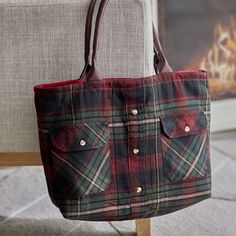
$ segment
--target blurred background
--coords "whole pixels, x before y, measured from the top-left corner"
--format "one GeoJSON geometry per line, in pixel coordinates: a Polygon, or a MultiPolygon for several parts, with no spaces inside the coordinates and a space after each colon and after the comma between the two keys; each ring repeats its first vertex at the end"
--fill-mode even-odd
{"type": "Polygon", "coordinates": [[[231,130],[236,128],[236,1],[232,0],[206,0],[208,1],[200,0],[181,0],[177,1],[173,0],[158,0],[158,21],[161,40],[170,63],[175,70],[199,68],[207,70],[209,79],[210,92],[211,98],[213,102],[212,107],[212,131],[218,131],[231,130]]]}
{"type": "MultiPolygon", "coordinates": [[[[212,198],[189,208],[165,216],[152,218],[152,236],[231,236],[236,235],[236,92],[236,0],[110,0],[105,16],[100,40],[99,67],[105,76],[124,77],[136,77],[153,75],[152,18],[158,28],[161,41],[169,62],[174,70],[194,69],[201,68],[207,70],[212,101],[211,130],[212,198]]],[[[43,169],[40,165],[36,114],[34,105],[33,86],[37,84],[60,81],[78,78],[84,66],[83,56],[84,48],[84,26],[89,0],[0,0],[0,191],[0,236],[68,236],[76,235],[85,236],[122,236],[135,235],[135,221],[113,222],[94,222],[72,221],[63,219],[59,211],[52,203],[48,195],[43,169]]]]}

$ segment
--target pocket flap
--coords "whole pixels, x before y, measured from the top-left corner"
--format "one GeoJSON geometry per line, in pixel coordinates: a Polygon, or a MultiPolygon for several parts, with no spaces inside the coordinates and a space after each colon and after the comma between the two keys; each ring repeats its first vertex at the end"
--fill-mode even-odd
{"type": "Polygon", "coordinates": [[[63,152],[67,152],[80,151],[92,149],[101,147],[105,145],[109,138],[109,131],[107,122],[93,122],[89,123],[78,123],[70,124],[63,126],[59,126],[51,128],[50,131],[52,146],[63,152]]]}
{"type": "Polygon", "coordinates": [[[170,138],[175,138],[192,135],[199,134],[203,132],[207,127],[208,121],[206,116],[202,110],[194,110],[190,111],[184,111],[165,116],[161,117],[160,118],[160,119],[164,133],[170,138]]]}

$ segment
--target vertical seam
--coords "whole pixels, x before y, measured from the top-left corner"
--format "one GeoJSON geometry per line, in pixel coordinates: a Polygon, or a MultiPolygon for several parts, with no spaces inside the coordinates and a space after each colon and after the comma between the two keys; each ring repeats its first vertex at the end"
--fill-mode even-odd
{"type": "MultiPolygon", "coordinates": [[[[130,142],[129,140],[130,136],[129,137],[130,133],[129,124],[127,121],[127,157],[129,178],[130,186],[130,193],[131,197],[129,197],[130,214],[132,216],[133,211],[131,203],[133,197],[133,193],[132,192],[133,186],[131,174],[130,167],[130,159],[129,155],[130,149],[130,144],[129,146],[130,142]]],[[[127,105],[127,101],[128,87],[125,87],[125,108],[126,120],[129,121],[129,109],[127,105]]]]}
{"type": "MultiPolygon", "coordinates": [[[[205,81],[205,88],[207,96],[206,102],[205,106],[207,114],[209,112],[210,112],[209,103],[210,95],[209,97],[208,84],[207,78],[205,81]]],[[[210,122],[209,116],[207,115],[207,118],[209,122],[210,122]]],[[[210,125],[210,123],[208,124],[210,125]]]]}
{"type": "Polygon", "coordinates": [[[73,100],[73,88],[71,83],[70,85],[70,96],[71,110],[72,115],[73,123],[75,123],[75,114],[73,100]]]}
{"type": "Polygon", "coordinates": [[[156,103],[156,99],[154,85],[154,80],[153,78],[155,77],[151,77],[152,82],[153,98],[154,113],[156,122],[154,122],[155,136],[154,134],[155,140],[155,153],[156,169],[157,185],[157,207],[155,211],[155,215],[159,209],[159,165],[157,149],[157,134],[158,136],[157,130],[158,126],[157,128],[157,113],[155,103],[156,103]]]}

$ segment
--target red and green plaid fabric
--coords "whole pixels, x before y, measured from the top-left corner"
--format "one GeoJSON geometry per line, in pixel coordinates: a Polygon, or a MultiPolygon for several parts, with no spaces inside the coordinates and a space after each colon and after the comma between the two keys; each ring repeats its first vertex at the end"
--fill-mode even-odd
{"type": "Polygon", "coordinates": [[[45,85],[35,86],[35,100],[38,122],[40,147],[49,193],[53,202],[60,210],[65,218],[78,220],[101,221],[124,220],[150,217],[162,215],[193,205],[211,196],[211,173],[209,141],[210,117],[210,100],[208,92],[208,84],[206,72],[202,71],[180,71],[163,73],[151,77],[141,78],[90,80],[85,83],[84,80],[75,80],[45,85]]]}

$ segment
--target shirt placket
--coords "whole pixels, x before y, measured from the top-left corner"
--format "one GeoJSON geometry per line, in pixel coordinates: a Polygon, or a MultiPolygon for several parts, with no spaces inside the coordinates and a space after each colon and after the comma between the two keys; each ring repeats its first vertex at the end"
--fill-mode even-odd
{"type": "Polygon", "coordinates": [[[126,111],[128,135],[128,160],[130,181],[131,195],[132,214],[134,215],[139,213],[140,209],[139,208],[139,204],[144,201],[144,194],[146,187],[146,157],[145,144],[148,140],[144,140],[145,132],[144,114],[143,99],[144,99],[142,94],[140,94],[142,90],[136,91],[133,89],[127,89],[126,94],[126,111]]]}

